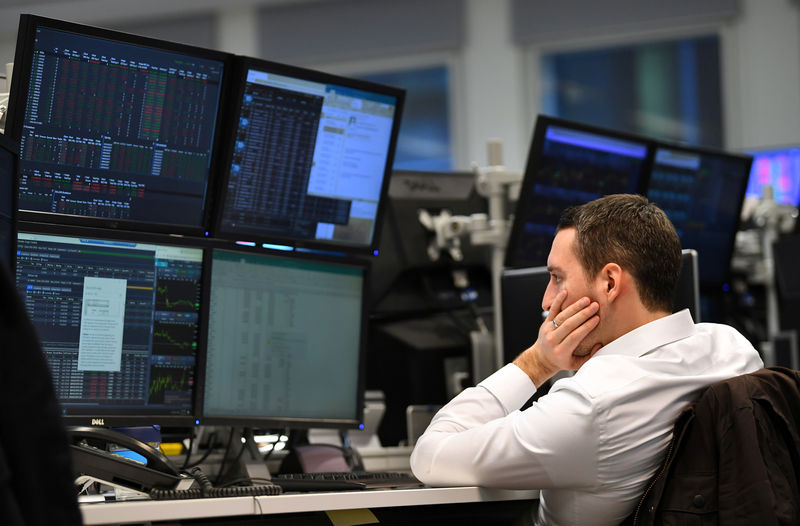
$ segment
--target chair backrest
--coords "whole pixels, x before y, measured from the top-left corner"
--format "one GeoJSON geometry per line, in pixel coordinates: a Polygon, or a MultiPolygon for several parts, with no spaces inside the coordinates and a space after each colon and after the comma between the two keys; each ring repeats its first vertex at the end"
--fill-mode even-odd
{"type": "Polygon", "coordinates": [[[641,526],[680,523],[702,516],[704,524],[800,524],[800,372],[780,367],[772,367],[718,382],[708,387],[696,402],[687,407],[677,419],[672,440],[662,466],[648,486],[635,511],[624,523],[641,526]]]}

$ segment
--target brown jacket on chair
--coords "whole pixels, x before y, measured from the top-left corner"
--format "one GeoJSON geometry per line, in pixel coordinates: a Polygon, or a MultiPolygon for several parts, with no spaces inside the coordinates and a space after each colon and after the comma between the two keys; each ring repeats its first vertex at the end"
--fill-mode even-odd
{"type": "Polygon", "coordinates": [[[636,510],[624,524],[644,525],[754,525],[763,526],[800,524],[800,397],[800,372],[778,367],[773,367],[719,382],[710,386],[696,402],[684,410],[676,421],[673,438],[662,468],[649,485],[636,510]]]}

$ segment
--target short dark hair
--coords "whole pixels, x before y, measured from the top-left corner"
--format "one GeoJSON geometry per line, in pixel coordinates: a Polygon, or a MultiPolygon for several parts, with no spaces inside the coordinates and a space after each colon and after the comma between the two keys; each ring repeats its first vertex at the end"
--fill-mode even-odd
{"type": "Polygon", "coordinates": [[[680,240],[673,225],[663,211],[643,196],[630,194],[612,194],[565,210],[556,229],[575,228],[576,236],[573,249],[587,276],[594,277],[607,263],[616,263],[633,275],[642,304],[651,311],[660,310],[672,312],[675,288],[680,274],[682,262],[680,240]]]}

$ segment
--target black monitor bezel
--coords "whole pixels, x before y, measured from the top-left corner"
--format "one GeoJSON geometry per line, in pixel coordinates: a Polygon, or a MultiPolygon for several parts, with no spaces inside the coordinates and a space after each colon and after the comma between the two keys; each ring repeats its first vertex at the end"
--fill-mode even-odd
{"type": "MultiPolygon", "coordinates": [[[[368,323],[369,276],[371,265],[367,259],[345,258],[310,252],[266,249],[259,246],[245,246],[227,241],[216,239],[204,256],[203,307],[208,310],[210,303],[211,279],[213,268],[213,251],[218,250],[293,260],[338,265],[362,270],[363,275],[361,320],[355,410],[354,419],[304,418],[280,417],[270,415],[256,416],[226,415],[205,416],[205,393],[207,358],[207,350],[199,357],[196,387],[200,402],[198,417],[202,425],[242,426],[258,429],[294,429],[327,428],[345,430],[358,428],[363,422],[364,408],[368,323]]],[[[204,344],[208,344],[208,316],[201,319],[201,332],[204,344]]]]}
{"type": "MultiPolygon", "coordinates": [[[[191,414],[179,415],[152,413],[121,413],[106,411],[97,411],[90,413],[62,413],[61,417],[66,425],[117,427],[150,426],[155,425],[186,428],[199,425],[199,409],[201,402],[197,379],[200,371],[200,364],[205,352],[205,334],[202,329],[206,316],[205,306],[201,303],[198,328],[198,342],[195,367],[191,414]]],[[[205,263],[205,255],[210,243],[206,238],[167,235],[160,233],[123,231],[61,224],[21,221],[18,224],[18,233],[25,233],[72,237],[85,237],[96,239],[158,244],[199,249],[203,249],[203,266],[205,263]]],[[[201,297],[205,280],[206,269],[202,266],[201,297]]]]}
{"type": "Polygon", "coordinates": [[[30,88],[30,70],[32,66],[34,43],[37,27],[45,28],[100,39],[222,62],[223,68],[214,135],[211,146],[211,156],[203,206],[202,222],[197,225],[176,224],[133,220],[123,220],[28,210],[19,210],[20,220],[112,229],[198,236],[207,235],[212,222],[214,191],[220,164],[219,152],[223,134],[232,66],[234,54],[112,30],[23,13],[20,17],[14,64],[14,72],[12,76],[5,133],[18,142],[21,138],[28,93],[30,88]]]}
{"type": "Polygon", "coordinates": [[[17,142],[4,134],[0,133],[0,147],[13,155],[11,199],[11,209],[9,217],[11,227],[10,230],[9,247],[8,245],[10,260],[6,263],[13,276],[15,269],[15,257],[17,233],[18,211],[18,190],[19,146],[17,142]]]}
{"type": "Polygon", "coordinates": [[[212,227],[214,237],[234,241],[245,240],[260,244],[265,243],[313,250],[326,251],[336,254],[361,256],[374,254],[379,245],[379,240],[388,192],[389,180],[394,160],[405,97],[405,90],[394,87],[358,79],[345,77],[311,69],[249,57],[237,56],[235,60],[229,94],[230,100],[228,119],[224,126],[228,133],[227,141],[221,145],[222,151],[219,176],[215,193],[218,198],[215,203],[214,217],[215,221],[212,227]],[[371,241],[369,245],[349,244],[342,241],[294,237],[290,235],[262,234],[237,231],[223,227],[223,219],[230,171],[239,119],[241,112],[241,102],[245,93],[248,71],[252,69],[322,83],[337,84],[342,86],[394,97],[397,101],[384,169],[384,172],[371,241]]]}
{"type": "Polygon", "coordinates": [[[504,266],[508,268],[521,268],[532,266],[526,262],[519,261],[518,247],[524,235],[524,219],[527,215],[530,204],[529,196],[536,179],[536,167],[540,164],[542,157],[542,150],[548,128],[555,126],[574,130],[642,144],[646,149],[646,154],[643,161],[636,194],[644,195],[648,185],[653,156],[652,139],[632,133],[624,132],[551,116],[541,114],[537,117],[529,149],[528,156],[521,186],[514,212],[514,217],[507,241],[504,266]]]}
{"type": "MultiPolygon", "coordinates": [[[[737,199],[735,208],[736,212],[732,229],[729,235],[729,249],[726,255],[727,266],[721,280],[707,281],[698,276],[701,291],[720,291],[731,279],[731,261],[735,248],[735,239],[742,223],[741,212],[752,167],[753,156],[744,153],[699,146],[694,146],[663,140],[652,140],[652,150],[647,189],[642,195],[648,197],[650,176],[656,164],[656,156],[659,149],[674,150],[704,156],[712,156],[732,159],[745,164],[745,175],[743,179],[742,186],[737,196],[729,196],[737,199]]],[[[689,246],[683,246],[683,242],[681,247],[698,251],[702,266],[702,253],[703,247],[689,246]]]]}

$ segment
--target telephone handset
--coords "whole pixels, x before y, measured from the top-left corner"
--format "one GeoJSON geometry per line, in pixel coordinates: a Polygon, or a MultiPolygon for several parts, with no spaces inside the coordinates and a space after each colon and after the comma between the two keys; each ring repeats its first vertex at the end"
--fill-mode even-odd
{"type": "Polygon", "coordinates": [[[77,475],[88,475],[95,478],[145,491],[155,488],[174,488],[181,479],[180,472],[165,455],[149,445],[131,436],[109,429],[84,426],[77,426],[66,429],[70,437],[73,465],[77,475]],[[147,465],[111,453],[108,449],[111,444],[133,451],[147,459],[147,465]]]}

